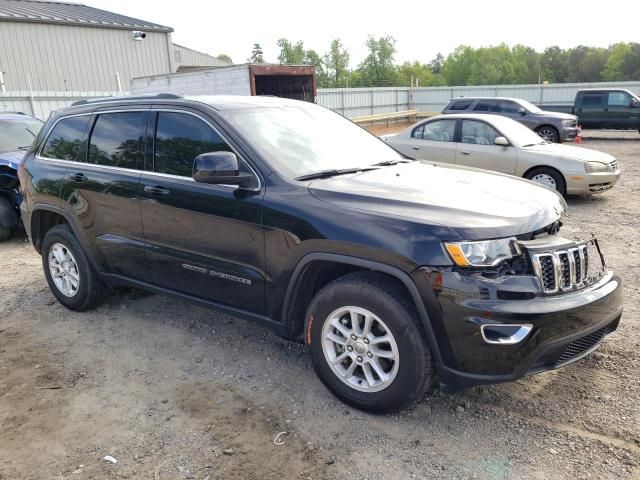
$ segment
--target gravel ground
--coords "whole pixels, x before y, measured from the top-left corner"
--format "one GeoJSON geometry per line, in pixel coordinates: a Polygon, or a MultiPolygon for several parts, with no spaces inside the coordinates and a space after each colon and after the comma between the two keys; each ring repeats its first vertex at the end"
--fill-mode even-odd
{"type": "Polygon", "coordinates": [[[569,212],[562,234],[580,239],[593,232],[599,237],[608,262],[625,280],[625,312],[620,328],[591,356],[566,368],[503,385],[479,387],[452,396],[431,391],[414,406],[396,415],[372,416],[350,408],[335,399],[316,378],[302,346],[276,337],[263,327],[161,296],[146,296],[127,291],[116,291],[100,309],[84,314],[70,312],[56,302],[43,277],[40,258],[28,243],[18,237],[0,246],[0,480],[23,478],[267,479],[271,478],[384,479],[432,478],[455,479],[640,479],[640,353],[638,338],[640,286],[640,137],[636,132],[587,132],[585,146],[615,154],[624,172],[617,188],[594,198],[569,198],[569,212]],[[279,432],[284,442],[283,446],[273,444],[279,432]],[[115,464],[102,459],[107,454],[118,460],[115,464]]]}

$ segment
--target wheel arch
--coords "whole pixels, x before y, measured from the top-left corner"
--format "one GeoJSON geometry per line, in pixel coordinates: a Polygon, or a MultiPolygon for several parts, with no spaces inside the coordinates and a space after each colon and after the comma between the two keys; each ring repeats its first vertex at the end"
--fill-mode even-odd
{"type": "Polygon", "coordinates": [[[425,332],[430,350],[437,368],[442,364],[440,351],[430,319],[417,287],[408,273],[394,266],[366,259],[331,253],[311,253],[303,257],[296,266],[290,279],[284,299],[282,313],[282,324],[287,337],[294,338],[302,334],[306,329],[307,323],[306,310],[311,300],[317,291],[329,282],[346,274],[357,271],[371,271],[385,274],[399,282],[409,296],[415,307],[425,332]],[[317,272],[328,265],[332,265],[330,270],[331,274],[321,278],[319,284],[314,280],[312,288],[304,289],[305,282],[313,280],[315,275],[323,275],[317,272]]]}

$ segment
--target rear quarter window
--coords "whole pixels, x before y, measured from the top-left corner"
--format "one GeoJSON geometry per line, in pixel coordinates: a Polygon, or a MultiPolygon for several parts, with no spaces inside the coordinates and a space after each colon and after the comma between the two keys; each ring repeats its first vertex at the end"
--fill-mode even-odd
{"type": "Polygon", "coordinates": [[[84,133],[90,118],[89,114],[82,116],[63,118],[56,123],[49,135],[41,152],[42,156],[49,158],[67,160],[78,160],[79,155],[84,133]]]}
{"type": "Polygon", "coordinates": [[[467,109],[472,105],[473,101],[471,100],[460,100],[462,101],[457,101],[452,103],[446,110],[462,111],[467,109]]]}

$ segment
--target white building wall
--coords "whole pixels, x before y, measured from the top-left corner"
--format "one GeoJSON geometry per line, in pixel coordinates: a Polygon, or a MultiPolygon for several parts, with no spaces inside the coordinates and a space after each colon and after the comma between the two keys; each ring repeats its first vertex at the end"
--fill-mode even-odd
{"type": "Polygon", "coordinates": [[[130,78],[171,72],[173,57],[172,44],[169,33],[159,32],[146,32],[146,39],[139,41],[133,41],[132,30],[32,23],[4,22],[0,21],[0,70],[3,74],[6,91],[118,91],[116,72],[120,77],[121,90],[129,90],[130,78]]]}

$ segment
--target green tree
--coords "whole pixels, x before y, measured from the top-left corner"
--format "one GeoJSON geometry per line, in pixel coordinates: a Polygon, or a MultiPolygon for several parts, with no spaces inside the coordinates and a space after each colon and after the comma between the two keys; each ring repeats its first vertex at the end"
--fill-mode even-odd
{"type": "Polygon", "coordinates": [[[515,80],[515,71],[513,61],[513,57],[510,48],[504,44],[494,47],[485,47],[477,49],[475,53],[475,58],[471,68],[471,73],[467,81],[471,85],[513,84],[515,80]]]}
{"type": "Polygon", "coordinates": [[[328,79],[332,87],[345,87],[348,81],[348,77],[349,73],[348,69],[350,57],[348,51],[343,46],[339,39],[334,39],[331,43],[329,51],[324,55],[324,62],[328,79]]]}
{"type": "Polygon", "coordinates": [[[396,52],[395,45],[395,40],[390,36],[386,36],[376,39],[369,35],[366,45],[369,51],[368,55],[360,65],[358,69],[360,73],[360,81],[364,82],[365,86],[390,86],[397,85],[399,81],[398,73],[394,64],[394,57],[396,52]]]}
{"type": "Polygon", "coordinates": [[[545,49],[541,56],[540,60],[542,75],[542,79],[551,82],[562,83],[567,81],[568,73],[568,53],[557,46],[553,46],[545,49]]]}
{"type": "Polygon", "coordinates": [[[619,43],[612,45],[609,49],[609,54],[604,68],[602,72],[603,79],[609,81],[624,81],[637,80],[640,76],[640,43],[619,43]]]}
{"type": "Polygon", "coordinates": [[[278,57],[280,64],[294,64],[299,65],[304,63],[305,55],[304,45],[302,41],[299,41],[294,44],[287,39],[282,38],[277,41],[277,44],[280,49],[278,57]]]}
{"type": "Polygon", "coordinates": [[[447,85],[453,86],[460,85],[467,85],[469,81],[473,67],[476,62],[476,52],[472,47],[461,45],[455,49],[453,53],[449,54],[443,63],[441,69],[441,73],[445,80],[447,85]]]}
{"type": "Polygon", "coordinates": [[[530,47],[519,44],[512,47],[512,60],[514,72],[514,84],[531,84],[538,83],[542,80],[541,73],[540,54],[530,47]]]}
{"type": "Polygon", "coordinates": [[[436,57],[429,63],[429,67],[434,74],[440,74],[442,66],[445,60],[443,55],[441,53],[437,53],[436,57]]]}
{"type": "Polygon", "coordinates": [[[226,54],[220,54],[216,57],[219,59],[228,63],[233,64],[233,62],[230,56],[226,54]]]}
{"type": "Polygon", "coordinates": [[[316,76],[317,86],[321,88],[326,88],[330,86],[329,78],[328,78],[323,60],[318,53],[314,50],[305,50],[303,64],[314,65],[316,69],[316,76]]]}
{"type": "Polygon", "coordinates": [[[602,73],[607,62],[608,53],[606,49],[602,48],[588,47],[580,44],[580,46],[567,50],[567,56],[568,70],[565,82],[596,82],[602,80],[602,73]]]}
{"type": "Polygon", "coordinates": [[[404,86],[410,86],[412,81],[420,87],[435,86],[444,86],[444,80],[441,75],[433,73],[431,64],[422,64],[416,61],[417,62],[406,62],[397,68],[400,80],[400,84],[404,86]]]}
{"type": "Polygon", "coordinates": [[[250,63],[264,63],[263,54],[263,50],[260,44],[258,43],[254,43],[250,59],[250,63]]]}

